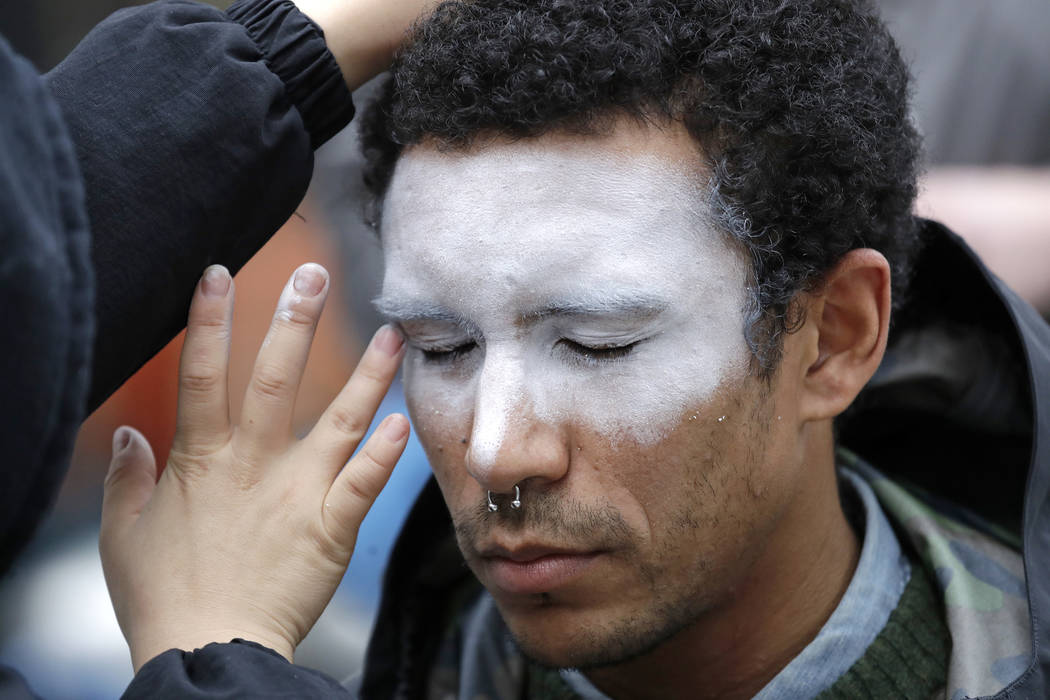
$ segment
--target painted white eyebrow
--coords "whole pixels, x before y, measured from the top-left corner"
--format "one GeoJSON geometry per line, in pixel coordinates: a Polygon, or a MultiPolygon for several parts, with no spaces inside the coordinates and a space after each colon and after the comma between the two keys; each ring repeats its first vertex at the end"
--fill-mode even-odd
{"type": "Polygon", "coordinates": [[[381,296],[374,299],[372,303],[375,308],[387,321],[402,323],[407,322],[434,321],[448,323],[465,327],[474,327],[469,322],[442,306],[423,301],[411,300],[404,300],[381,296]]]}
{"type": "MultiPolygon", "coordinates": [[[[552,316],[616,316],[630,318],[647,318],[658,315],[670,305],[666,300],[648,295],[614,294],[596,296],[592,298],[557,301],[523,313],[518,320],[520,324],[527,325],[552,316]]],[[[373,306],[389,321],[401,323],[434,321],[453,324],[471,331],[477,330],[475,325],[442,306],[423,301],[403,300],[381,296],[373,300],[373,306]]]]}
{"type": "Polygon", "coordinates": [[[597,296],[591,298],[557,301],[527,312],[520,317],[522,322],[529,323],[552,316],[615,316],[631,318],[645,318],[654,316],[665,310],[669,305],[667,301],[661,298],[643,294],[613,294],[597,296]]]}

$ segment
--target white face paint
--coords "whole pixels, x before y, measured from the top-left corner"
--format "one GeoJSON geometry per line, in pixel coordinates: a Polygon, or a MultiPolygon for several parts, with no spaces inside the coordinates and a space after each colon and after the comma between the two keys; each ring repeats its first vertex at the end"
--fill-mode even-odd
{"type": "Polygon", "coordinates": [[[404,328],[410,348],[406,361],[406,389],[417,412],[451,413],[470,427],[470,459],[480,472],[491,467],[514,421],[585,424],[615,445],[625,440],[648,445],[664,437],[687,413],[706,419],[703,404],[723,382],[746,371],[747,350],[743,334],[746,268],[743,258],[705,218],[704,197],[691,166],[663,154],[629,153],[591,141],[535,139],[508,143],[501,141],[462,154],[416,146],[400,158],[384,207],[385,277],[379,307],[404,328]]]}

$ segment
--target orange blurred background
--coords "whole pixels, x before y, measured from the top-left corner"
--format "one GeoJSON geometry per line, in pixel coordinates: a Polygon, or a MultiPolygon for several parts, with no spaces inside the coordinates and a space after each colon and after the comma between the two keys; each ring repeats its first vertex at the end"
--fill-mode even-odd
{"type": "MultiPolygon", "coordinates": [[[[331,289],[317,331],[295,409],[295,426],[301,432],[309,428],[347,380],[363,348],[347,322],[338,254],[320,216],[310,216],[309,205],[305,203],[302,216],[293,216],[235,277],[236,297],[230,368],[231,417],[236,421],[256,353],[268,327],[280,292],[293,271],[304,262],[318,262],[331,272],[331,289]]],[[[177,394],[177,369],[184,331],[139,371],[82,425],[68,475],[59,497],[58,511],[76,511],[86,492],[99,492],[111,451],[111,437],[116,428],[126,424],[137,428],[150,440],[159,465],[164,465],[174,435],[177,394]]]]}

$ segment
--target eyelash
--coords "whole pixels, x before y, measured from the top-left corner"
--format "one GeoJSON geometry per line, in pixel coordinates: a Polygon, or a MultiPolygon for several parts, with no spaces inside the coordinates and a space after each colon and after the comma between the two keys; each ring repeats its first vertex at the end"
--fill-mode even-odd
{"type": "Polygon", "coordinates": [[[458,360],[473,350],[477,347],[477,343],[472,341],[450,348],[420,348],[425,362],[436,364],[450,364],[458,360]]]}
{"type": "MultiPolygon", "coordinates": [[[[628,356],[641,341],[637,341],[623,345],[599,346],[589,346],[564,338],[556,343],[573,355],[573,361],[590,366],[618,361],[628,356]]],[[[452,364],[473,351],[477,346],[477,342],[469,342],[449,348],[420,348],[424,361],[433,364],[452,364]]]]}
{"type": "Polygon", "coordinates": [[[589,346],[564,338],[557,342],[575,356],[575,361],[591,366],[619,361],[628,356],[641,341],[637,341],[623,345],[597,346],[589,346]]]}

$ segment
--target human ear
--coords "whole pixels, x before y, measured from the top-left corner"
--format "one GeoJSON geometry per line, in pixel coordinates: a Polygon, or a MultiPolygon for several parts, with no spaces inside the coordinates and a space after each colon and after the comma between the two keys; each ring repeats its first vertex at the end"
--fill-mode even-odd
{"type": "Polygon", "coordinates": [[[808,300],[805,325],[813,327],[804,335],[809,346],[806,356],[800,406],[804,418],[815,420],[834,418],[846,409],[878,368],[886,349],[891,303],[889,263],[882,254],[872,249],[856,249],[849,252],[826,274],[823,287],[808,300]]]}

